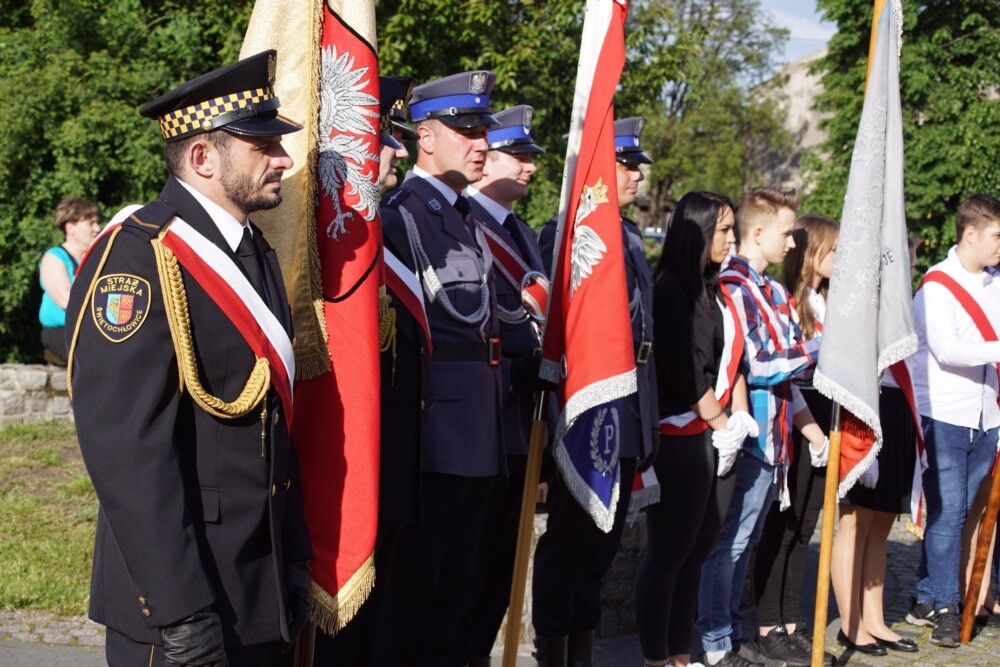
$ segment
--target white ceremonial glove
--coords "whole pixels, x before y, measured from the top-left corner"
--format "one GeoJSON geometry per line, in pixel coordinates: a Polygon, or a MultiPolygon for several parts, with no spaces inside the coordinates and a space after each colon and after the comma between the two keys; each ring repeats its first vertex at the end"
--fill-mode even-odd
{"type": "Polygon", "coordinates": [[[723,476],[729,472],[734,464],[738,453],[746,437],[738,423],[734,425],[731,421],[727,429],[714,431],[712,435],[713,446],[718,450],[719,458],[717,472],[718,476],[723,476]],[[733,431],[733,426],[738,427],[733,431]]]}
{"type": "Polygon", "coordinates": [[[870,489],[874,489],[878,483],[879,473],[878,459],[873,459],[870,466],[858,479],[858,483],[870,489]]]}
{"type": "Polygon", "coordinates": [[[755,419],[746,411],[740,410],[733,413],[729,418],[730,429],[734,421],[742,427],[745,431],[746,436],[755,438],[759,436],[760,431],[759,426],[755,419]]]}
{"type": "Polygon", "coordinates": [[[811,460],[811,465],[816,468],[821,468],[827,465],[829,453],[829,437],[825,438],[821,448],[818,452],[814,451],[811,443],[808,444],[808,447],[811,460]]]}

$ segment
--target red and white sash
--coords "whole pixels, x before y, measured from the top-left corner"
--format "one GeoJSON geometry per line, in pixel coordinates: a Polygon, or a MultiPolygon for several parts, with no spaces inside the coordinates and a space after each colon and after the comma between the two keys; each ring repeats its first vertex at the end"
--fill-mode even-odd
{"type": "Polygon", "coordinates": [[[401,260],[392,253],[387,247],[383,246],[383,254],[386,272],[386,285],[419,323],[424,333],[428,348],[428,352],[432,352],[432,342],[421,285],[415,274],[406,267],[401,260]]]}
{"type": "MultiPolygon", "coordinates": [[[[721,362],[714,393],[720,405],[724,406],[729,402],[732,389],[743,353],[745,344],[734,305],[728,295],[722,295],[722,302],[715,300],[722,312],[724,344],[722,353],[721,362]]],[[[708,423],[699,418],[693,410],[660,420],[659,434],[676,436],[683,435],[692,435],[704,432],[708,427],[708,423]]]]}
{"type": "Polygon", "coordinates": [[[532,269],[522,258],[517,250],[511,247],[509,243],[488,224],[476,218],[476,221],[483,232],[487,243],[501,273],[508,282],[514,287],[515,291],[520,291],[524,276],[532,269]]]}
{"type": "MultiPolygon", "coordinates": [[[[165,228],[161,243],[173,252],[179,263],[183,266],[236,327],[256,356],[266,358],[269,364],[272,384],[280,397],[286,414],[285,424],[291,424],[293,417],[293,382],[295,375],[295,363],[292,343],[284,328],[233,260],[203,235],[178,217],[174,217],[165,228]]],[[[121,223],[105,227],[99,239],[121,223]]]]}

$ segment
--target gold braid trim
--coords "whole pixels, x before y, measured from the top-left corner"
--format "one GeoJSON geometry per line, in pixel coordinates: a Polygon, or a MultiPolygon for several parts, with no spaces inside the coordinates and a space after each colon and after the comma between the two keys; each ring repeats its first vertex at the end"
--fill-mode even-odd
{"type": "Polygon", "coordinates": [[[924,528],[920,526],[915,523],[910,518],[906,518],[905,529],[912,534],[918,539],[923,540],[924,538],[924,528]]]}
{"type": "Polygon", "coordinates": [[[114,242],[122,227],[118,225],[112,232],[81,305],[77,320],[75,324],[68,352],[67,367],[67,386],[68,396],[72,401],[72,374],[75,352],[83,319],[90,306],[91,299],[114,242]]]}
{"type": "Polygon", "coordinates": [[[208,393],[201,385],[190,327],[190,319],[185,289],[179,265],[173,253],[162,244],[161,237],[151,241],[155,254],[168,324],[176,353],[181,381],[181,392],[187,384],[188,392],[197,404],[210,414],[219,418],[237,418],[246,415],[265,398],[270,384],[269,362],[264,358],[258,358],[245,386],[234,402],[226,402],[208,393]]]}
{"type": "Polygon", "coordinates": [[[375,581],[374,555],[372,553],[337,593],[334,598],[313,581],[311,584],[312,604],[311,620],[325,633],[332,636],[344,628],[355,615],[372,591],[375,581]]]}

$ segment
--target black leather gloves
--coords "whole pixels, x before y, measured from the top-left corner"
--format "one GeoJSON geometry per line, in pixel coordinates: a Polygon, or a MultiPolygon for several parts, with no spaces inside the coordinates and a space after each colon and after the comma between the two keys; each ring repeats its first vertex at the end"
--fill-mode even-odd
{"type": "Polygon", "coordinates": [[[289,595],[289,601],[287,609],[288,621],[289,649],[293,644],[309,620],[311,609],[311,594],[310,590],[311,578],[311,570],[307,561],[288,564],[286,568],[285,580],[289,595]]]}
{"type": "Polygon", "coordinates": [[[175,624],[161,629],[166,667],[192,666],[203,667],[229,667],[225,651],[221,622],[217,613],[206,608],[175,624]]]}
{"type": "Polygon", "coordinates": [[[519,392],[555,391],[558,387],[556,384],[540,379],[538,375],[542,358],[540,354],[533,354],[526,357],[510,360],[510,377],[512,389],[519,392]]]}

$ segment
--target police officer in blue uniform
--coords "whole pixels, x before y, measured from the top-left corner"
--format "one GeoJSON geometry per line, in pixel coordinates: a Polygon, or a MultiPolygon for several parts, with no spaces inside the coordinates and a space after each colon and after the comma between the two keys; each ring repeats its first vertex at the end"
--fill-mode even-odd
{"type": "MultiPolygon", "coordinates": [[[[557,666],[590,666],[592,662],[594,632],[599,623],[601,580],[611,565],[619,543],[631,496],[631,485],[638,461],[644,466],[651,465],[658,439],[658,421],[654,361],[652,355],[652,278],[645,257],[641,232],[634,222],[622,216],[622,231],[633,340],[636,353],[638,392],[629,398],[621,422],[620,494],[613,529],[608,533],[602,532],[568,492],[559,475],[553,480],[548,497],[549,516],[546,531],[539,540],[534,560],[532,617],[537,639],[539,664],[557,666]]],[[[640,165],[653,162],[642,150],[640,137],[644,122],[642,118],[632,117],[614,122],[618,200],[621,208],[635,201],[638,184],[643,178],[640,165]]],[[[538,234],[545,268],[550,271],[556,232],[556,220],[549,220],[538,234]]]]}
{"type": "Polygon", "coordinates": [[[497,124],[488,101],[496,75],[485,70],[453,75],[414,87],[409,107],[417,134],[415,166],[400,188],[388,194],[382,201],[382,221],[385,244],[420,281],[431,339],[430,394],[426,409],[426,437],[422,444],[421,523],[400,529],[393,566],[393,585],[385,592],[376,649],[376,665],[462,665],[469,661],[470,609],[475,564],[491,485],[497,476],[507,474],[501,427],[501,344],[491,256],[482,231],[475,224],[462,190],[482,177],[487,151],[487,129],[497,124]]]}
{"type": "Polygon", "coordinates": [[[535,234],[529,226],[513,212],[513,205],[527,195],[529,182],[536,170],[533,156],[545,152],[531,137],[533,107],[520,105],[495,114],[500,125],[491,129],[487,137],[489,147],[483,179],[467,188],[473,217],[485,228],[488,242],[494,250],[493,273],[497,289],[497,301],[503,345],[501,366],[503,373],[503,422],[509,477],[498,479],[491,492],[489,513],[480,555],[477,561],[479,591],[473,609],[473,665],[489,665],[489,655],[509,603],[523,487],[536,392],[541,388],[538,372],[540,357],[540,331],[522,307],[521,282],[525,272],[544,270],[535,234]]]}
{"type": "Polygon", "coordinates": [[[243,281],[247,297],[233,297],[231,306],[247,305],[255,322],[269,321],[269,339],[291,359],[291,318],[276,257],[248,215],[280,204],[280,177],[292,164],[279,139],[301,126],[279,116],[273,89],[276,52],[270,50],[189,81],[140,109],[141,115],[159,120],[170,177],[157,200],[133,213],[117,231],[100,237],[83,264],[67,305],[71,389],[80,447],[100,503],[90,598],[90,618],[107,626],[106,652],[109,665],[288,665],[288,647],[308,618],[310,549],[294,457],[275,359],[258,360],[243,332],[215,299],[217,281],[193,278],[188,261],[165,249],[157,237],[185,224],[217,256],[204,262],[243,281]]]}

